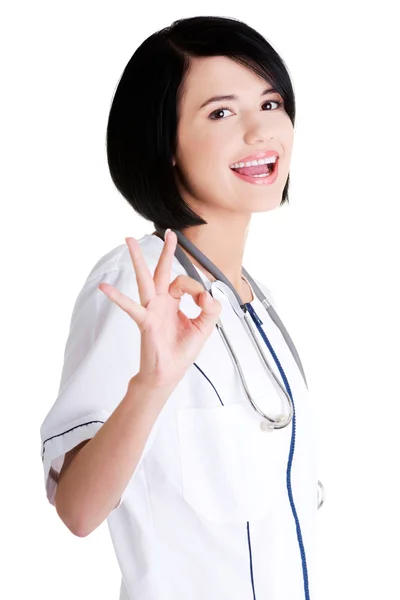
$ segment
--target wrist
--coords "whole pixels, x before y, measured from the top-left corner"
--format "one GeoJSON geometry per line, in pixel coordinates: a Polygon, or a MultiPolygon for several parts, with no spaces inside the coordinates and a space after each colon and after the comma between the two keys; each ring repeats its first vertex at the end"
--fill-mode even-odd
{"type": "Polygon", "coordinates": [[[154,401],[156,403],[163,400],[170,395],[176,386],[176,384],[172,385],[157,383],[154,379],[150,379],[144,376],[139,371],[129,382],[128,389],[128,393],[137,398],[146,397],[150,401],[154,401]]]}

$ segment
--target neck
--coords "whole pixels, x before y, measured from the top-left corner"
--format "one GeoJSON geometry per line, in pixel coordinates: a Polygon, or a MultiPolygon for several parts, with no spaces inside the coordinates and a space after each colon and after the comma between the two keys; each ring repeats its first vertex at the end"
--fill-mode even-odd
{"type": "MultiPolygon", "coordinates": [[[[185,237],[190,241],[213,263],[220,269],[241,296],[249,301],[253,297],[248,285],[243,278],[242,273],[242,264],[245,246],[247,238],[249,225],[249,219],[244,220],[242,214],[240,219],[219,223],[214,220],[202,226],[186,228],[181,230],[185,237]]],[[[214,281],[215,277],[209,272],[188,252],[181,246],[182,250],[196,267],[205,274],[208,279],[214,281]]]]}

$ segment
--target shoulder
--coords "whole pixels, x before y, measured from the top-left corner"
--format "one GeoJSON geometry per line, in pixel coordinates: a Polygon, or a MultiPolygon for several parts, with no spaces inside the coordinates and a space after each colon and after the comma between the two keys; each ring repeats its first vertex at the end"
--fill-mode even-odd
{"type": "MultiPolygon", "coordinates": [[[[105,273],[112,271],[121,271],[125,273],[129,276],[134,276],[135,274],[128,246],[124,243],[110,250],[99,259],[92,268],[87,277],[87,282],[100,278],[105,273]]],[[[141,251],[146,262],[150,269],[157,264],[164,243],[154,235],[146,234],[141,237],[136,239],[140,245],[141,251]]]]}
{"type": "Polygon", "coordinates": [[[271,289],[264,284],[260,279],[253,277],[254,280],[261,290],[265,295],[267,299],[272,305],[274,309],[278,309],[277,308],[275,297],[271,289]]]}
{"type": "MultiPolygon", "coordinates": [[[[82,306],[86,306],[86,312],[93,310],[96,314],[100,311],[110,311],[114,310],[106,295],[97,287],[103,282],[107,283],[138,302],[139,294],[136,273],[127,243],[125,243],[111,249],[98,260],[91,269],[84,282],[75,304],[73,314],[79,312],[82,306]]],[[[146,234],[139,238],[136,238],[140,246],[142,254],[152,277],[157,265],[165,243],[159,238],[151,234],[146,234]]],[[[182,266],[174,259],[171,269],[170,277],[171,281],[182,271],[182,266]]]]}
{"type": "Polygon", "coordinates": [[[264,284],[259,278],[253,277],[253,278],[255,282],[264,294],[265,294],[267,298],[268,300],[271,294],[271,289],[264,284]]]}
{"type": "MultiPolygon", "coordinates": [[[[108,283],[123,293],[135,299],[139,297],[137,285],[136,274],[127,244],[123,243],[113,248],[100,257],[90,270],[81,287],[74,304],[71,324],[79,319],[87,323],[91,322],[102,312],[115,312],[114,304],[110,302],[106,294],[97,287],[103,282],[108,283]]],[[[163,247],[163,241],[152,235],[146,234],[137,239],[141,248],[142,253],[151,273],[153,274],[163,247]]]]}

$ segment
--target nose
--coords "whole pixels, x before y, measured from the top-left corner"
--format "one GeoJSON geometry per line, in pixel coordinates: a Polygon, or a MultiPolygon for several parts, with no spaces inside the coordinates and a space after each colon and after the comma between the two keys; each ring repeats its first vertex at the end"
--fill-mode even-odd
{"type": "Polygon", "coordinates": [[[244,140],[247,144],[252,145],[258,143],[265,143],[272,138],[271,134],[272,126],[265,118],[265,116],[261,112],[260,116],[253,116],[246,121],[244,125],[244,132],[243,136],[244,140]]]}

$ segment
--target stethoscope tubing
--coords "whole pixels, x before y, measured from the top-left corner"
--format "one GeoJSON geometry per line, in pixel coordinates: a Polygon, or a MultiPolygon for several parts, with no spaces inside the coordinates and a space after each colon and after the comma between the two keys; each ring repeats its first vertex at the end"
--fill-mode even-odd
{"type": "MultiPolygon", "coordinates": [[[[217,329],[232,359],[239,374],[241,383],[248,399],[255,410],[268,421],[267,430],[283,429],[293,420],[294,412],[293,402],[290,396],[279,380],[270,366],[251,324],[247,308],[233,286],[221,271],[193,244],[178,230],[173,229],[178,238],[178,242],[208,270],[216,279],[226,284],[234,296],[233,303],[235,311],[242,320],[249,333],[254,346],[266,370],[272,377],[279,389],[284,395],[289,408],[289,416],[285,419],[283,414],[274,419],[265,414],[253,399],[249,389],[242,369],[236,354],[220,319],[216,324],[217,329]]],[[[306,387],[308,386],[298,353],[287,331],[273,307],[255,282],[243,267],[244,274],[250,282],[258,297],[281,332],[302,374],[306,387]]],[[[212,295],[212,287],[209,291],[189,259],[177,245],[175,255],[187,272],[191,276],[201,283],[205,289],[212,295]]],[[[323,484],[318,479],[317,502],[317,510],[321,507],[325,500],[325,490],[323,484]]],[[[164,237],[165,229],[155,224],[156,231],[164,237]]]]}
{"type": "Polygon", "coordinates": [[[240,380],[248,399],[256,411],[269,422],[268,429],[280,429],[286,427],[291,421],[293,417],[293,404],[289,395],[283,387],[269,364],[260,344],[250,323],[250,318],[247,311],[243,316],[243,321],[249,333],[254,346],[260,358],[272,376],[277,385],[284,395],[289,408],[289,414],[287,418],[283,415],[278,415],[275,419],[268,416],[257,404],[252,397],[239,361],[231,343],[230,342],[220,319],[218,321],[216,325],[219,332],[235,364],[240,376],[240,380]]]}
{"type": "MultiPolygon", "coordinates": [[[[225,284],[228,288],[230,295],[229,299],[233,306],[236,313],[241,319],[250,335],[252,342],[268,376],[271,376],[279,392],[283,394],[289,409],[288,415],[279,415],[275,418],[268,416],[257,404],[252,397],[243,372],[236,354],[220,319],[216,325],[219,333],[239,373],[241,384],[253,408],[268,422],[267,430],[281,429],[288,426],[292,422],[294,411],[293,403],[289,394],[277,377],[268,362],[251,324],[247,308],[235,288],[218,267],[178,230],[173,230],[177,236],[179,244],[183,247],[203,265],[218,280],[225,284]]],[[[188,259],[177,244],[175,252],[177,258],[181,257],[196,279],[200,281],[211,296],[213,285],[218,285],[216,281],[212,283],[211,290],[207,290],[206,286],[188,259]]],[[[258,297],[269,304],[266,310],[270,311],[271,307],[263,293],[249,275],[258,297]]],[[[165,230],[155,225],[156,230],[164,237],[165,230]]]]}

